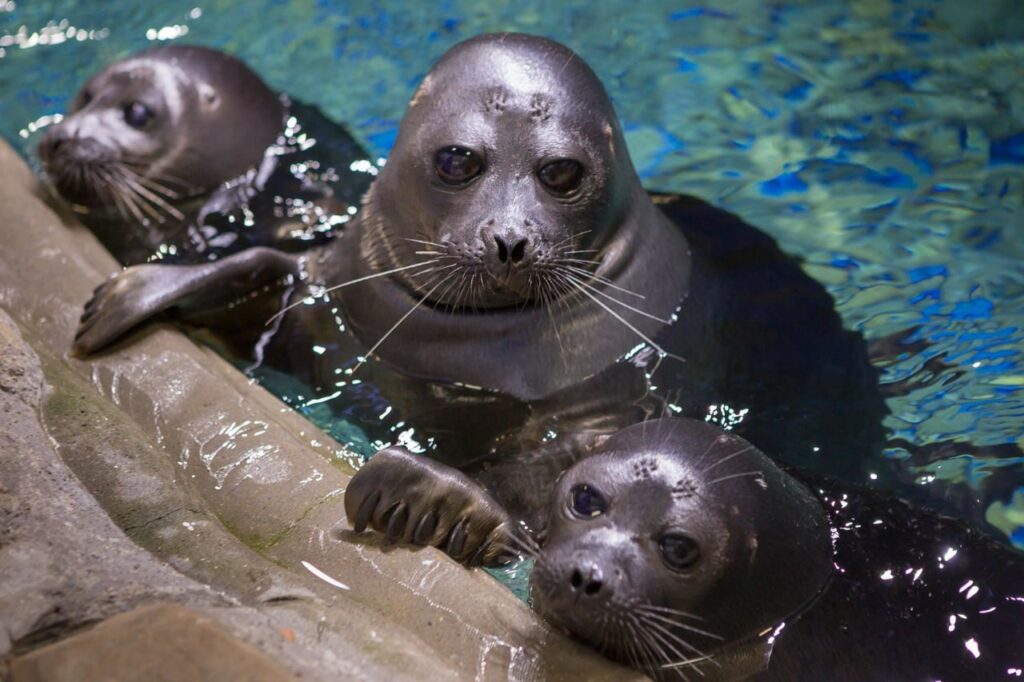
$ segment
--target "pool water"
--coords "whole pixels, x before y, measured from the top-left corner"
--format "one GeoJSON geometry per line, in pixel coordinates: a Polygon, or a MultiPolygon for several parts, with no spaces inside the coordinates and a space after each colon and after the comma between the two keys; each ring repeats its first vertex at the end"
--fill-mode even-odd
{"type": "MultiPolygon", "coordinates": [[[[699,195],[771,234],[829,289],[846,324],[878,344],[910,330],[909,343],[882,354],[883,385],[890,410],[885,466],[901,471],[905,488],[896,491],[971,520],[1008,544],[1024,549],[1024,78],[1024,14],[1016,0],[961,2],[875,0],[795,2],[717,1],[714,8],[681,2],[443,3],[166,0],[161,3],[0,0],[0,134],[31,159],[38,131],[63,110],[88,75],[113,60],[165,40],[213,45],[242,57],[271,84],[343,121],[374,156],[386,157],[408,98],[431,64],[453,43],[484,31],[515,30],[542,34],[566,43],[587,60],[606,84],[625,128],[633,161],[649,189],[699,195]]],[[[279,377],[263,376],[271,387],[363,455],[380,445],[279,377]]],[[[520,567],[505,577],[521,592],[524,569],[520,567]]]]}

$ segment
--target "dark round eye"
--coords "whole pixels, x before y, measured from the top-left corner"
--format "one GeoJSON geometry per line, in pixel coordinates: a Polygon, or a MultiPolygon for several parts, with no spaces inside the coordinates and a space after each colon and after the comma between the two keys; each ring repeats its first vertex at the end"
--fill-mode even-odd
{"type": "Polygon", "coordinates": [[[78,100],[75,107],[77,109],[81,109],[87,106],[93,99],[93,95],[88,91],[84,91],[79,95],[78,100]]]}
{"type": "Polygon", "coordinates": [[[662,536],[659,543],[660,550],[665,563],[674,570],[682,570],[692,567],[700,559],[700,548],[696,541],[687,535],[677,532],[670,532],[662,536]]]}
{"type": "Polygon", "coordinates": [[[123,112],[125,122],[130,126],[137,129],[144,127],[149,120],[153,117],[153,112],[144,104],[140,102],[132,102],[124,107],[123,112]]]}
{"type": "Polygon", "coordinates": [[[583,518],[592,518],[600,515],[607,510],[607,503],[601,493],[592,487],[585,484],[574,486],[570,492],[570,507],[574,514],[583,518]]]}
{"type": "Polygon", "coordinates": [[[583,166],[573,159],[560,159],[549,163],[540,168],[538,176],[543,184],[551,191],[560,194],[568,194],[578,188],[583,178],[583,166]]]}
{"type": "Polygon", "coordinates": [[[446,183],[452,185],[460,185],[468,182],[479,175],[483,169],[483,161],[479,155],[467,148],[456,146],[448,146],[437,151],[434,158],[435,168],[440,178],[446,183]]]}

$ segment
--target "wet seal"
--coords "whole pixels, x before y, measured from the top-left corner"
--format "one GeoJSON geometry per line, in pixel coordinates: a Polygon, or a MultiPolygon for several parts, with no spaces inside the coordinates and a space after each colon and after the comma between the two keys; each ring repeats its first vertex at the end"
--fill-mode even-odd
{"type": "Polygon", "coordinates": [[[1022,669],[1024,654],[1019,645],[1024,607],[1024,557],[957,520],[923,510],[878,492],[822,478],[786,473],[746,440],[703,421],[663,417],[594,439],[587,456],[560,474],[540,479],[534,470],[510,467],[479,482],[455,469],[396,448],[377,454],[354,476],[346,492],[346,513],[357,530],[372,526],[398,542],[441,546],[455,556],[481,558],[521,552],[536,559],[531,579],[531,605],[553,625],[610,657],[664,680],[726,680],[909,679],[997,679],[1022,669]],[[530,535],[496,499],[517,488],[537,502],[531,521],[544,531],[530,535]]]}
{"type": "Polygon", "coordinates": [[[153,48],[117,61],[91,77],[76,95],[65,118],[48,129],[37,144],[39,157],[56,193],[73,206],[81,219],[122,263],[133,264],[158,259],[176,263],[209,260],[260,244],[297,251],[327,241],[336,223],[347,222],[373,177],[366,170],[377,171],[347,130],[327,120],[314,108],[272,91],[246,64],[226,53],[199,46],[170,45],[153,48]]]}

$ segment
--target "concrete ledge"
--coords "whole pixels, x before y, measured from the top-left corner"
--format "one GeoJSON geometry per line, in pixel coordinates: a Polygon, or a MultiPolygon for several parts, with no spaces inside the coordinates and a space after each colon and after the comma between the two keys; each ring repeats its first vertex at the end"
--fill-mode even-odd
{"type": "Polygon", "coordinates": [[[98,620],[156,600],[190,605],[303,679],[626,679],[639,677],[554,633],[485,572],[463,570],[437,551],[383,551],[374,544],[350,543],[331,529],[344,521],[342,496],[349,477],[348,452],[209,351],[170,328],[150,328],[125,345],[87,362],[67,356],[80,311],[95,286],[119,267],[87,231],[48,208],[32,173],[9,146],[0,144],[0,310],[0,417],[0,518],[10,530],[0,530],[0,632],[11,633],[0,652],[22,654],[98,620]],[[67,568],[94,572],[96,580],[78,580],[67,568]],[[315,570],[332,577],[341,588],[314,575],[315,570]],[[67,535],[67,547],[53,540],[67,535]],[[125,580],[141,569],[143,578],[125,580]]]}

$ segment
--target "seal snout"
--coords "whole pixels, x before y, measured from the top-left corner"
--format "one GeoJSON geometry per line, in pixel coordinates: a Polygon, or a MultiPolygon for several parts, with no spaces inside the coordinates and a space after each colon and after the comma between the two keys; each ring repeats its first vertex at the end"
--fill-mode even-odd
{"type": "Polygon", "coordinates": [[[59,159],[64,162],[90,163],[104,160],[110,155],[105,147],[97,141],[89,137],[83,137],[75,135],[64,126],[58,125],[47,131],[40,140],[38,147],[38,152],[41,159],[49,168],[59,159]]]}
{"type": "Polygon", "coordinates": [[[589,559],[585,559],[577,562],[577,566],[572,569],[569,579],[570,589],[577,599],[582,596],[589,597],[601,597],[606,598],[611,590],[607,588],[602,570],[595,562],[589,559]]]}
{"type": "Polygon", "coordinates": [[[523,224],[496,229],[488,225],[482,235],[485,251],[484,255],[485,263],[491,274],[498,278],[507,278],[517,271],[529,269],[536,259],[537,243],[536,235],[532,230],[533,224],[526,220],[523,224]]]}
{"type": "Polygon", "coordinates": [[[503,264],[516,265],[523,262],[526,258],[529,241],[527,238],[521,238],[515,241],[516,237],[514,236],[510,239],[495,235],[494,240],[497,246],[496,256],[499,262],[503,264]]]}

